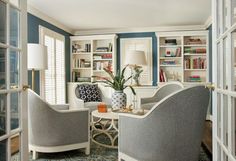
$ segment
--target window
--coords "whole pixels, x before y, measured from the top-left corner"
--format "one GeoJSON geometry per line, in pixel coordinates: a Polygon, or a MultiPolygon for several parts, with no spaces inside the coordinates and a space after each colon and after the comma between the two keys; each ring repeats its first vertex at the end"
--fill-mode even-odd
{"type": "Polygon", "coordinates": [[[65,48],[64,50],[65,39],[63,35],[59,34],[48,29],[43,27],[40,27],[40,43],[44,44],[47,48],[48,64],[48,69],[44,71],[41,72],[41,95],[45,100],[51,104],[64,104],[65,102],[65,48]]]}
{"type": "MultiPolygon", "coordinates": [[[[152,69],[152,38],[124,38],[120,40],[121,44],[121,65],[121,69],[124,68],[125,56],[126,53],[130,50],[140,50],[145,52],[147,63],[147,65],[142,67],[143,71],[141,74],[140,79],[140,84],[145,85],[151,85],[153,84],[152,69]]],[[[125,75],[127,77],[131,75],[131,70],[130,70],[127,68],[125,75]]],[[[127,83],[131,83],[130,81],[127,83]]]]}

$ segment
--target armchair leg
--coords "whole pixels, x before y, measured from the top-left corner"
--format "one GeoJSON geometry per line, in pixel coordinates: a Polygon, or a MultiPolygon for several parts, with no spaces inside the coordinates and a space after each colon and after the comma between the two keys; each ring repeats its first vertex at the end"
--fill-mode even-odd
{"type": "Polygon", "coordinates": [[[38,158],[38,153],[34,150],[32,151],[33,153],[32,159],[35,160],[38,158]]]}
{"type": "Polygon", "coordinates": [[[85,150],[85,154],[88,155],[90,154],[90,145],[88,145],[85,150]]]}

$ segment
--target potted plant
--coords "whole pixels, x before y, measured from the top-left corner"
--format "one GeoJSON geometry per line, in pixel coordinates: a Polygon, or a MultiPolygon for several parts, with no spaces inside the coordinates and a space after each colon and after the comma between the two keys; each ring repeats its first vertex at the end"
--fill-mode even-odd
{"type": "Polygon", "coordinates": [[[115,109],[125,108],[126,106],[127,97],[125,93],[123,92],[124,90],[125,89],[129,87],[134,95],[136,95],[135,91],[132,86],[128,85],[126,85],[127,81],[131,79],[133,77],[131,76],[127,78],[124,77],[125,69],[126,71],[127,66],[125,66],[122,71],[118,70],[116,75],[108,68],[104,68],[104,71],[109,75],[111,79],[104,77],[97,76],[93,76],[94,78],[98,78],[99,80],[99,82],[103,82],[104,83],[108,86],[114,89],[115,91],[112,95],[112,108],[115,109]]]}

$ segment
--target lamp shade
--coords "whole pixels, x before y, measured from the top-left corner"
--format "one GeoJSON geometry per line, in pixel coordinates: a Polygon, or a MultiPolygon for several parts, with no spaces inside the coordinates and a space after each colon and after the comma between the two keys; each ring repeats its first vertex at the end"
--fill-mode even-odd
{"type": "Polygon", "coordinates": [[[39,44],[30,44],[32,43],[28,44],[28,69],[43,70],[47,69],[48,64],[47,61],[47,47],[43,45],[39,44]]]}
{"type": "Polygon", "coordinates": [[[127,52],[125,58],[125,65],[129,64],[132,65],[147,65],[146,57],[144,51],[135,50],[131,50],[127,52]]]}

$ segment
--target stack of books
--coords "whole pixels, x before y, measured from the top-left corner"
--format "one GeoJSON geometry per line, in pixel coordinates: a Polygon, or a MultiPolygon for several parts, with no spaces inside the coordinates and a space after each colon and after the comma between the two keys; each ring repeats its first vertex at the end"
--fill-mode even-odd
{"type": "Polygon", "coordinates": [[[194,75],[189,77],[189,82],[201,82],[201,79],[199,75],[194,75]]]}
{"type": "Polygon", "coordinates": [[[164,60],[164,62],[163,60],[161,64],[164,65],[176,65],[176,64],[175,60],[164,60]]]}

